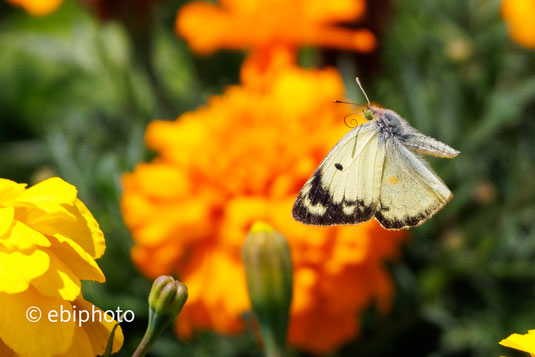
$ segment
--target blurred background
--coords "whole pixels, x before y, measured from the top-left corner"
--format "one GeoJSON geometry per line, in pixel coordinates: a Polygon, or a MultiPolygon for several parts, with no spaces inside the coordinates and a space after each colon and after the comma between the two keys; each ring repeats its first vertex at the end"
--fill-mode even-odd
{"type": "MultiPolygon", "coordinates": [[[[396,111],[417,129],[462,151],[455,160],[429,159],[432,166],[455,194],[454,199],[438,214],[422,226],[411,229],[385,262],[389,280],[391,307],[381,311],[370,301],[359,311],[358,328],[327,349],[308,348],[302,341],[291,348],[291,356],[327,355],[332,356],[481,356],[516,355],[497,343],[512,333],[535,329],[535,120],[535,6],[528,1],[469,0],[465,1],[435,0],[358,0],[353,19],[330,20],[341,32],[325,32],[325,38],[288,40],[292,51],[285,60],[302,69],[334,68],[345,85],[345,99],[363,102],[353,77],[359,75],[372,101],[396,111]],[[358,36],[355,45],[343,44],[347,30],[358,36]]],[[[98,262],[107,277],[106,284],[83,283],[85,298],[105,310],[119,306],[135,311],[136,321],[122,326],[126,342],[118,356],[131,355],[143,335],[147,320],[146,301],[152,277],[131,254],[136,229],[125,226],[120,204],[123,191],[121,176],[161,154],[145,146],[145,130],[153,120],[181,121],[181,115],[203,106],[215,95],[222,96],[230,85],[256,86],[273,68],[262,68],[263,48],[248,40],[221,41],[210,49],[197,44],[212,26],[220,26],[218,17],[209,18],[196,30],[193,19],[181,29],[177,14],[188,1],[166,0],[100,0],[28,1],[0,1],[0,177],[31,184],[56,175],[75,185],[106,235],[107,252],[98,262]]],[[[201,329],[178,336],[170,328],[150,352],[155,356],[261,356],[257,330],[248,323],[227,333],[201,322],[201,329]]],[[[343,113],[352,109],[340,106],[336,110],[337,135],[348,130],[343,123],[343,113]]],[[[314,132],[316,121],[310,116],[303,135],[314,132]]],[[[243,1],[224,1],[229,5],[246,8],[243,1]]],[[[337,141],[327,141],[318,159],[337,141]]],[[[180,275],[180,267],[167,272],[180,275]]],[[[277,11],[263,16],[276,18],[277,11]]],[[[297,86],[294,100],[300,100],[297,86]]]]}

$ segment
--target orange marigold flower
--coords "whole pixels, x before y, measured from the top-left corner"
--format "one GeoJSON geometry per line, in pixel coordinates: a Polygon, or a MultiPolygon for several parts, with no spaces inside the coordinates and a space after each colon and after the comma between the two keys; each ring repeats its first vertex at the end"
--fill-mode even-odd
{"type": "Polygon", "coordinates": [[[366,52],[373,50],[376,45],[375,36],[367,29],[351,30],[335,26],[334,23],[354,21],[363,15],[365,8],[365,0],[335,0],[331,1],[315,0],[294,0],[282,2],[275,0],[221,0],[219,6],[206,2],[198,1],[186,4],[179,12],[176,23],[177,32],[186,39],[194,50],[199,53],[209,53],[219,48],[236,49],[259,49],[282,44],[294,50],[303,45],[333,47],[366,52]]]}
{"type": "MultiPolygon", "coordinates": [[[[105,282],[105,277],[95,261],[104,253],[105,245],[103,234],[91,213],[77,197],[77,189],[59,178],[51,178],[31,187],[4,179],[0,179],[0,356],[71,356],[75,355],[94,356],[103,354],[114,322],[87,322],[80,324],[71,318],[64,317],[65,323],[48,319],[50,311],[55,310],[58,317],[62,310],[71,315],[86,309],[90,315],[99,309],[83,299],[81,292],[81,279],[105,282]]],[[[118,352],[124,340],[120,328],[116,331],[113,350],[118,352]]]]}
{"type": "Polygon", "coordinates": [[[282,2],[275,0],[221,0],[219,6],[206,2],[198,1],[186,4],[178,13],[176,24],[176,31],[186,39],[194,51],[205,55],[220,48],[233,49],[246,49],[250,52],[242,67],[241,76],[244,83],[253,84],[273,75],[279,69],[295,63],[297,48],[304,46],[314,46],[333,47],[364,52],[369,52],[376,48],[376,39],[368,29],[349,30],[335,25],[336,23],[353,21],[361,17],[365,10],[365,0],[336,0],[332,1],[314,0],[293,0],[282,2]]]}
{"type": "Polygon", "coordinates": [[[503,0],[502,5],[502,15],[508,26],[510,34],[514,41],[523,46],[530,48],[535,49],[535,23],[534,19],[535,9],[535,1],[531,0],[503,0]]]}
{"type": "Polygon", "coordinates": [[[23,7],[27,12],[35,16],[42,16],[47,15],[56,10],[62,4],[63,0],[6,0],[15,5],[23,7]]]}
{"type": "Polygon", "coordinates": [[[291,208],[299,190],[328,151],[347,130],[342,121],[348,108],[332,103],[332,98],[342,98],[344,84],[335,70],[305,70],[292,67],[280,72],[262,87],[242,85],[228,88],[224,95],[212,97],[207,106],[182,115],[175,121],[155,121],[147,128],[146,143],[159,154],[151,163],[142,163],[123,177],[124,192],[121,205],[124,218],[135,239],[132,255],[137,266],[149,276],[176,273],[189,288],[189,299],[182,312],[178,324],[179,334],[188,335],[194,329],[212,329],[225,333],[239,332],[243,327],[240,316],[250,308],[241,258],[241,248],[252,223],[257,220],[269,222],[289,240],[294,268],[294,293],[289,330],[289,343],[307,350],[319,352],[332,350],[358,333],[358,314],[375,299],[382,310],[388,309],[392,292],[391,281],[381,262],[386,258],[395,256],[403,236],[401,232],[385,231],[374,221],[356,226],[334,227],[310,227],[294,221],[291,216],[291,208]]]}

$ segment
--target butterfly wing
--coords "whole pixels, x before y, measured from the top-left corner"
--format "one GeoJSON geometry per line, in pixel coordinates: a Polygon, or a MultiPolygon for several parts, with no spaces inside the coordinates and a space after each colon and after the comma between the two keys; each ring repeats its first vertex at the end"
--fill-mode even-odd
{"type": "Polygon", "coordinates": [[[452,158],[458,155],[459,151],[431,137],[422,134],[411,128],[415,132],[408,134],[404,135],[398,138],[403,144],[406,148],[418,154],[424,155],[428,155],[445,158],[452,158]]]}
{"type": "Polygon", "coordinates": [[[371,219],[377,210],[381,188],[381,180],[385,155],[385,141],[380,139],[379,128],[375,121],[369,121],[355,128],[343,137],[329,153],[302,189],[294,205],[292,213],[295,220],[312,225],[329,225],[354,224],[371,219]]]}
{"type": "Polygon", "coordinates": [[[386,139],[386,150],[380,195],[380,206],[375,216],[382,226],[388,229],[400,229],[421,224],[444,206],[453,196],[451,192],[438,176],[430,169],[427,163],[411,152],[399,141],[393,137],[386,139]]]}

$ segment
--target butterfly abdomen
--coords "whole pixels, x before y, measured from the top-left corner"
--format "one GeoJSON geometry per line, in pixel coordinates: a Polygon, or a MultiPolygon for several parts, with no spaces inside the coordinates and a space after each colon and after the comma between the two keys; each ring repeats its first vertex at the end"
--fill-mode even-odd
{"type": "Polygon", "coordinates": [[[439,141],[431,137],[426,136],[422,134],[418,134],[414,135],[410,135],[405,137],[401,137],[402,144],[410,150],[418,154],[435,156],[437,157],[452,158],[458,155],[459,151],[456,150],[446,144],[439,141]]]}
{"type": "Polygon", "coordinates": [[[378,115],[378,122],[381,123],[380,128],[383,139],[392,136],[397,139],[408,149],[418,154],[435,156],[439,157],[450,158],[457,156],[459,152],[451,147],[431,137],[422,134],[411,126],[396,113],[390,110],[379,109],[377,113],[378,115]]]}

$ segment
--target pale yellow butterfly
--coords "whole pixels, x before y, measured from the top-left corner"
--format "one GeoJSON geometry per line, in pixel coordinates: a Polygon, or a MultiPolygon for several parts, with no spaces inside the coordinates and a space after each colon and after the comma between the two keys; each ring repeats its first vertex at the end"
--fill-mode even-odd
{"type": "Polygon", "coordinates": [[[394,111],[372,106],[358,78],[355,79],[364,94],[368,103],[362,113],[368,121],[354,128],[341,139],[328,154],[301,190],[293,207],[292,216],[298,221],[312,225],[339,225],[356,224],[367,221],[374,217],[387,229],[401,229],[419,225],[445,206],[454,195],[437,175],[419,155],[429,155],[446,158],[453,158],[460,152],[435,139],[422,134],[412,127],[394,111]]]}

